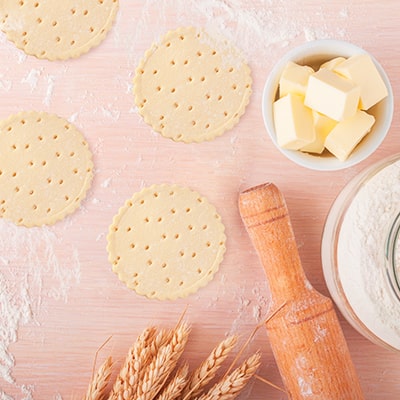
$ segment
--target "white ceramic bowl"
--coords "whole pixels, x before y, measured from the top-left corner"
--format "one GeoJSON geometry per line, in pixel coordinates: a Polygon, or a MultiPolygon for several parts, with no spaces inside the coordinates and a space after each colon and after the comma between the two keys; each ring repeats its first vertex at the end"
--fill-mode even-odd
{"type": "Polygon", "coordinates": [[[287,63],[291,61],[304,65],[309,65],[316,69],[324,62],[339,56],[346,57],[361,53],[367,53],[363,49],[353,44],[344,41],[327,39],[307,42],[291,50],[279,60],[272,70],[265,84],[262,99],[262,112],[265,126],[274,144],[287,158],[304,167],[315,170],[328,171],[343,169],[355,165],[368,157],[377,149],[384,139],[390,127],[393,114],[393,94],[390,82],[384,70],[374,57],[370,55],[387,87],[388,91],[388,96],[373,107],[367,112],[375,116],[376,120],[371,130],[355,149],[346,161],[341,161],[326,151],[321,155],[283,149],[277,144],[273,113],[273,104],[277,97],[280,76],[287,63]]]}

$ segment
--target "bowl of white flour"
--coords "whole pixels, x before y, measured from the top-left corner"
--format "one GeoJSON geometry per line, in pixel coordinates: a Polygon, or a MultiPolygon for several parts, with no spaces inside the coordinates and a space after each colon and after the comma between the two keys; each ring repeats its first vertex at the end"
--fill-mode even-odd
{"type": "Polygon", "coordinates": [[[366,169],[348,183],[335,200],[327,217],[322,238],[321,253],[324,276],[331,296],[344,316],[353,327],[372,342],[400,353],[400,189],[400,154],[382,160],[366,169]]]}

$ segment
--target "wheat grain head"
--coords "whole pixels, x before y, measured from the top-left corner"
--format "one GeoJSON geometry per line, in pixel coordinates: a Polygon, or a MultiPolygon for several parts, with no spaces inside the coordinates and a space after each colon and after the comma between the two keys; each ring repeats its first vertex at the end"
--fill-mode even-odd
{"type": "Polygon", "coordinates": [[[255,373],[260,364],[260,354],[257,352],[251,356],[246,360],[237,368],[228,375],[224,377],[210,389],[207,393],[200,396],[195,400],[230,400],[235,399],[250,379],[255,373]]]}
{"type": "Polygon", "coordinates": [[[109,382],[112,371],[112,367],[113,363],[111,357],[108,357],[99,368],[97,372],[93,377],[90,383],[86,394],[83,398],[83,400],[102,400],[106,398],[106,392],[107,386],[109,382]]]}
{"type": "Polygon", "coordinates": [[[202,391],[205,386],[215,377],[216,373],[236,344],[238,339],[236,335],[233,335],[220,342],[212,351],[209,355],[190,376],[187,384],[184,389],[182,398],[183,400],[197,397],[202,391]]]}

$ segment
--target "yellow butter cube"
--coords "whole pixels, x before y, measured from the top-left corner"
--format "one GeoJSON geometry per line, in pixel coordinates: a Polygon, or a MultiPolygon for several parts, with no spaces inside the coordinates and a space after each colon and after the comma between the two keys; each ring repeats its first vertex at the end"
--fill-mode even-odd
{"type": "Polygon", "coordinates": [[[334,68],[334,72],[335,72],[351,80],[360,87],[360,108],[363,110],[367,110],[387,96],[388,94],[387,88],[371,57],[367,54],[359,54],[351,57],[334,68]]]}
{"type": "Polygon", "coordinates": [[[321,64],[320,68],[326,68],[330,70],[333,70],[340,64],[347,59],[343,57],[336,57],[322,64],[321,64]]]}
{"type": "Polygon", "coordinates": [[[354,115],[340,122],[334,127],[325,140],[325,147],[335,156],[342,161],[346,160],[357,145],[365,136],[369,132],[375,121],[374,117],[359,109],[354,115]]]}
{"type": "Polygon", "coordinates": [[[290,93],[274,102],[273,108],[275,129],[276,131],[277,142],[280,147],[292,150],[298,150],[315,140],[315,132],[313,122],[312,111],[304,105],[303,99],[301,96],[290,93]]]}
{"type": "Polygon", "coordinates": [[[340,76],[326,68],[323,68],[311,75],[309,79],[305,97],[305,105],[337,121],[340,121],[353,115],[357,110],[360,94],[360,88],[351,81],[346,78],[340,76]]]}
{"type": "Polygon", "coordinates": [[[279,96],[283,97],[290,93],[296,94],[304,96],[305,94],[309,77],[314,71],[311,67],[307,66],[303,66],[290,61],[285,67],[280,78],[279,83],[279,96]]]}
{"type": "Polygon", "coordinates": [[[315,140],[302,148],[301,147],[301,151],[314,153],[321,154],[325,148],[325,140],[328,135],[335,126],[336,126],[338,122],[324,115],[312,110],[314,128],[315,130],[315,140]]]}

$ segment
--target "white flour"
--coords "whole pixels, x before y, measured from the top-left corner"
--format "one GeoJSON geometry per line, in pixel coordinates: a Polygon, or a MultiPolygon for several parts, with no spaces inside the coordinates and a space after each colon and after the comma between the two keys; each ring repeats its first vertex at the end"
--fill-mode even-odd
{"type": "Polygon", "coordinates": [[[339,276],[345,293],[353,309],[366,326],[379,337],[394,347],[400,349],[400,304],[391,291],[385,268],[385,243],[391,226],[400,209],[399,205],[400,191],[400,160],[380,171],[365,184],[356,195],[344,218],[339,237],[337,251],[339,276]]]}
{"type": "MultiPolygon", "coordinates": [[[[41,310],[49,303],[49,299],[67,301],[69,289],[80,281],[80,265],[77,250],[60,239],[48,228],[30,228],[18,227],[11,223],[0,219],[0,377],[0,389],[3,381],[19,386],[22,394],[24,399],[30,399],[27,393],[33,391],[21,383],[20,387],[12,375],[12,370],[15,364],[14,356],[10,351],[10,345],[18,340],[18,329],[22,326],[28,324],[41,324],[41,310]],[[61,257],[59,253],[63,254],[63,260],[59,261],[61,257]]],[[[0,400],[13,399],[0,390],[0,400]]]]}
{"type": "MultiPolygon", "coordinates": [[[[165,18],[166,12],[169,7],[174,7],[178,25],[184,26],[191,25],[204,27],[208,33],[216,37],[222,34],[224,38],[235,44],[254,65],[264,66],[267,60],[271,59],[273,49],[285,47],[293,40],[300,37],[307,40],[324,39],[329,37],[344,38],[346,31],[346,25],[349,21],[347,7],[339,10],[335,24],[326,19],[325,6],[323,2],[316,8],[309,10],[299,11],[295,19],[289,10],[294,7],[293,2],[285,0],[260,0],[256,1],[242,0],[225,1],[221,0],[205,0],[199,1],[177,0],[146,0],[143,5],[139,19],[134,20],[138,28],[131,43],[140,43],[141,37],[141,31],[146,30],[150,19],[155,21],[152,29],[157,39],[165,33],[167,22],[165,18]]],[[[118,36],[119,40],[124,39],[118,36]]]]}

